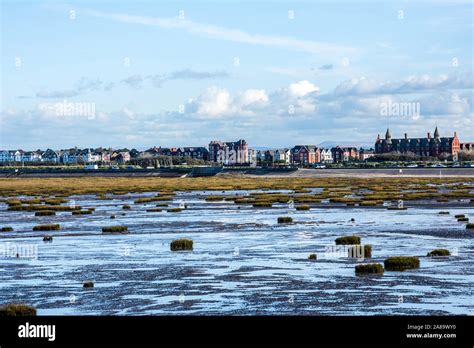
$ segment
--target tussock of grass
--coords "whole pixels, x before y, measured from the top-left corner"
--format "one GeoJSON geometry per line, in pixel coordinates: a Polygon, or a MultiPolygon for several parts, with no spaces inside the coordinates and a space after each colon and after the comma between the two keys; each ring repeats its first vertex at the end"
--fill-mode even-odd
{"type": "Polygon", "coordinates": [[[467,224],[466,225],[466,229],[474,229],[474,223],[469,223],[467,224]]]}
{"type": "Polygon", "coordinates": [[[173,213],[180,212],[183,210],[180,208],[170,208],[166,210],[168,211],[167,212],[173,213]]]}
{"type": "Polygon", "coordinates": [[[336,245],[356,245],[360,244],[361,240],[361,238],[360,237],[356,235],[351,235],[353,236],[345,236],[337,238],[336,239],[335,241],[336,245]]]}
{"type": "Polygon", "coordinates": [[[261,201],[259,202],[255,202],[253,203],[253,207],[258,207],[256,208],[263,207],[272,207],[272,203],[270,202],[261,201]]]}
{"type": "Polygon", "coordinates": [[[6,226],[8,227],[2,227],[1,230],[3,232],[10,232],[14,230],[12,227],[6,226]]]}
{"type": "Polygon", "coordinates": [[[460,222],[468,222],[469,220],[469,218],[465,217],[461,217],[463,218],[458,218],[457,221],[460,222]]]}
{"type": "Polygon", "coordinates": [[[401,256],[397,257],[391,257],[387,258],[384,262],[385,269],[389,271],[403,271],[409,269],[415,269],[420,267],[420,262],[418,258],[417,257],[407,256],[401,256]]]}
{"type": "Polygon", "coordinates": [[[442,215],[448,215],[451,213],[448,211],[441,211],[437,214],[442,215]]]}
{"type": "Polygon", "coordinates": [[[454,216],[456,219],[463,218],[465,218],[465,215],[463,214],[458,214],[454,216]]]}
{"type": "Polygon", "coordinates": [[[103,227],[102,230],[103,233],[128,233],[128,227],[126,226],[110,226],[108,227],[103,227]]]}
{"type": "Polygon", "coordinates": [[[296,210],[301,211],[305,211],[310,210],[310,206],[308,205],[299,205],[295,207],[296,210]]]}
{"type": "Polygon", "coordinates": [[[362,201],[358,204],[361,206],[377,206],[378,202],[376,201],[362,201]]]}
{"type": "Polygon", "coordinates": [[[366,264],[356,265],[355,267],[355,271],[356,275],[381,275],[384,273],[384,269],[381,263],[372,263],[370,264],[366,264]]]}
{"type": "Polygon", "coordinates": [[[445,249],[436,249],[431,251],[426,255],[429,256],[449,256],[450,254],[449,250],[445,249]]]}
{"type": "Polygon", "coordinates": [[[170,247],[171,251],[186,250],[193,250],[193,241],[189,239],[177,239],[179,240],[175,240],[170,243],[170,247]]]}
{"type": "Polygon", "coordinates": [[[317,260],[317,254],[313,254],[315,253],[311,254],[310,254],[308,258],[310,260],[317,260]]]}
{"type": "Polygon", "coordinates": [[[92,288],[94,287],[94,283],[91,281],[87,281],[83,283],[83,287],[86,288],[92,288]]]}
{"type": "Polygon", "coordinates": [[[215,201],[222,201],[227,197],[223,196],[216,196],[210,195],[212,196],[207,196],[205,199],[205,200],[210,202],[215,201]]]}
{"type": "Polygon", "coordinates": [[[80,210],[76,211],[74,211],[73,210],[72,215],[85,215],[92,214],[93,211],[91,210],[80,210]]]}
{"type": "Polygon", "coordinates": [[[122,209],[125,210],[130,210],[131,209],[130,205],[126,204],[122,206],[122,209]]]}
{"type": "Polygon", "coordinates": [[[46,224],[42,225],[38,225],[33,227],[33,231],[45,231],[60,230],[60,225],[58,224],[46,224]]]}
{"type": "Polygon", "coordinates": [[[160,212],[163,210],[159,208],[151,208],[146,210],[148,212],[160,212]]]}
{"type": "Polygon", "coordinates": [[[36,316],[37,312],[35,308],[32,306],[27,305],[23,304],[8,304],[0,307],[0,316],[36,316]]]}
{"type": "Polygon", "coordinates": [[[288,223],[292,223],[293,221],[294,220],[290,217],[287,216],[283,217],[279,217],[277,218],[277,222],[280,224],[288,223]]]}

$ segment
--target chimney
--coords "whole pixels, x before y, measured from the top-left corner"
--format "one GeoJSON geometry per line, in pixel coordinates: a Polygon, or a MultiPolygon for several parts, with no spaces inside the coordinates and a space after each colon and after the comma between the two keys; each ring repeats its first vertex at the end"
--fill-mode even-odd
{"type": "Polygon", "coordinates": [[[430,139],[430,133],[428,131],[427,136],[427,138],[430,139]]]}

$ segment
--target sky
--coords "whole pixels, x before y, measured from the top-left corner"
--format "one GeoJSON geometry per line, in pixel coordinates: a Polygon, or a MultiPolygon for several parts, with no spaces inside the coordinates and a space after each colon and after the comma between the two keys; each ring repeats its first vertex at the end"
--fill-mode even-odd
{"type": "Polygon", "coordinates": [[[123,147],[145,149],[154,146],[206,146],[212,140],[234,141],[244,139],[253,147],[280,147],[328,142],[358,145],[371,144],[390,127],[392,137],[423,137],[438,126],[441,136],[452,136],[456,130],[461,142],[474,141],[473,20],[473,1],[465,1],[323,1],[80,1],[74,2],[1,0],[0,149],[35,149],[81,147],[123,147]]]}

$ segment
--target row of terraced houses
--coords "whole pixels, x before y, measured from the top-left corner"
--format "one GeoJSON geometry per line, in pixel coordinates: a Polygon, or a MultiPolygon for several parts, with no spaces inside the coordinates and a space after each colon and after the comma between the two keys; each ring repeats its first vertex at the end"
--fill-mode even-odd
{"type": "Polygon", "coordinates": [[[454,156],[460,151],[474,151],[474,143],[460,143],[456,133],[451,137],[440,137],[437,127],[432,137],[429,132],[426,138],[408,138],[407,133],[402,139],[393,139],[388,128],[384,139],[378,136],[374,145],[374,149],[366,149],[349,146],[337,146],[329,148],[324,148],[313,145],[297,145],[291,148],[260,150],[251,149],[246,141],[242,139],[234,142],[211,141],[207,147],[176,147],[172,148],[156,147],[143,151],[124,149],[98,148],[51,150],[53,149],[31,151],[15,150],[0,150],[0,163],[36,163],[40,162],[58,164],[89,164],[93,163],[112,164],[125,164],[133,160],[156,158],[164,156],[173,157],[190,158],[225,165],[281,165],[310,166],[321,163],[364,161],[379,154],[390,153],[411,153],[421,156],[438,157],[442,155],[454,156]]]}

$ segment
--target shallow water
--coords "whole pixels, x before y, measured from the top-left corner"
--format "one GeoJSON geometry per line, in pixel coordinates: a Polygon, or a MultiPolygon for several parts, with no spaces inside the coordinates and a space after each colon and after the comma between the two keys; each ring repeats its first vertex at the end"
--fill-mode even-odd
{"type": "MultiPolygon", "coordinates": [[[[6,212],[6,205],[0,202],[0,226],[12,226],[15,232],[0,232],[0,303],[25,302],[37,307],[39,315],[133,315],[156,314],[174,315],[197,314],[343,315],[408,314],[472,314],[474,307],[472,292],[474,277],[473,232],[468,232],[464,224],[456,221],[454,214],[465,214],[474,220],[474,208],[469,203],[459,202],[444,206],[440,203],[409,205],[407,210],[388,210],[382,207],[366,208],[319,204],[309,211],[297,211],[284,204],[276,204],[271,208],[255,208],[230,202],[204,202],[205,196],[216,192],[196,192],[177,193],[170,207],[178,207],[180,202],[187,204],[187,209],[177,213],[145,211],[160,202],[133,205],[134,199],[152,194],[131,194],[98,201],[92,196],[72,196],[76,205],[97,208],[92,215],[72,216],[70,212],[60,212],[54,217],[35,217],[33,212],[6,212]],[[387,272],[381,277],[356,277],[354,271],[354,265],[370,260],[353,259],[327,252],[337,236],[359,234],[363,244],[373,245],[372,262],[382,262],[387,256],[406,255],[420,256],[421,269],[400,272],[387,272]],[[194,242],[194,251],[170,252],[169,243],[176,238],[191,238],[194,242]],[[124,224],[129,227],[130,235],[102,235],[101,227],[124,224]],[[38,224],[55,222],[61,224],[61,231],[33,232],[32,227],[38,224]],[[436,247],[451,250],[452,256],[443,258],[430,258],[425,255],[436,247]],[[277,216],[292,216],[295,224],[277,225],[277,216]],[[46,243],[41,240],[44,234],[54,235],[54,242],[46,243]],[[85,289],[81,286],[88,280],[95,281],[94,289],[85,289]],[[307,260],[309,253],[318,254],[318,261],[307,260]],[[122,204],[131,204],[132,210],[122,210],[122,204]],[[441,210],[448,210],[451,215],[438,215],[441,210]]],[[[242,194],[247,192],[233,191],[224,194],[242,194]]]]}

